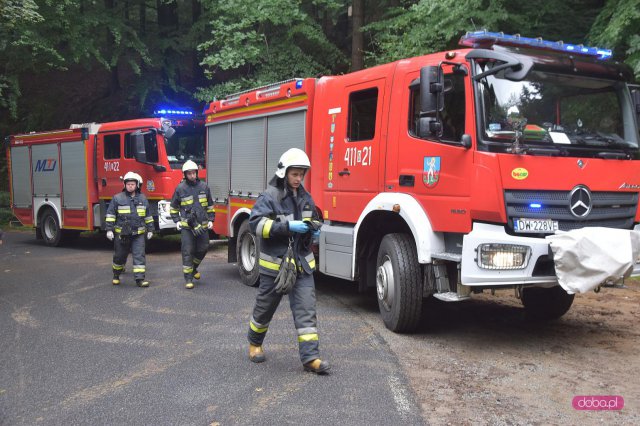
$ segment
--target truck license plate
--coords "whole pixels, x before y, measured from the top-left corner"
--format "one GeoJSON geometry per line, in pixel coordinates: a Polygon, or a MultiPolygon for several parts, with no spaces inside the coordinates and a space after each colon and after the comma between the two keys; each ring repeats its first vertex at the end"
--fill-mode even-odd
{"type": "Polygon", "coordinates": [[[520,218],[518,219],[514,219],[514,231],[521,233],[552,233],[558,230],[558,221],[547,219],[536,219],[520,218]]]}

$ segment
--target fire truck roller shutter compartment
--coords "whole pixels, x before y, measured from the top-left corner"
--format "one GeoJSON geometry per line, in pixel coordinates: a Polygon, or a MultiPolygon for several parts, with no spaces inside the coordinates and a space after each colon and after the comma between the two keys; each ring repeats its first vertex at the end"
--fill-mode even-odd
{"type": "MultiPolygon", "coordinates": [[[[305,127],[306,111],[302,110],[269,116],[267,119],[267,157],[266,182],[270,180],[274,173],[280,157],[284,152],[291,148],[298,148],[305,151],[305,139],[306,131],[305,127]]],[[[306,185],[308,190],[308,181],[306,185]]]]}
{"type": "Polygon", "coordinates": [[[11,177],[13,200],[12,199],[15,208],[24,208],[31,209],[32,205],[32,199],[31,182],[29,161],[29,149],[27,146],[11,147],[11,177]]]}
{"type": "Polygon", "coordinates": [[[67,226],[78,228],[89,228],[88,220],[87,177],[86,152],[85,141],[78,141],[61,144],[61,165],[60,169],[62,174],[62,205],[63,223],[67,226]]]}
{"type": "Polygon", "coordinates": [[[266,185],[265,178],[265,166],[264,162],[265,146],[264,142],[265,138],[265,118],[258,118],[234,122],[232,126],[231,165],[231,187],[232,195],[241,195],[245,196],[250,193],[257,194],[263,191],[266,185]]]}
{"type": "Polygon", "coordinates": [[[225,124],[214,125],[208,128],[208,134],[209,148],[207,151],[207,182],[211,190],[212,198],[217,202],[225,202],[229,194],[230,187],[229,158],[230,153],[231,123],[223,123],[225,124]]]}

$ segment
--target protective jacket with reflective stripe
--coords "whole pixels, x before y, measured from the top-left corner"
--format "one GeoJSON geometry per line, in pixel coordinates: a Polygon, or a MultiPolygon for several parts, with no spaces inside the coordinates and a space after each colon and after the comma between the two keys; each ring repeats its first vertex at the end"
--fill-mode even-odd
{"type": "Polygon", "coordinates": [[[105,229],[108,231],[114,231],[118,234],[134,235],[143,234],[148,231],[154,231],[154,223],[153,218],[150,214],[148,201],[144,195],[137,191],[131,197],[126,190],[115,195],[109,204],[106,214],[105,223],[105,229]]]}
{"type": "Polygon", "coordinates": [[[312,238],[312,233],[301,234],[289,232],[288,222],[292,220],[303,220],[318,219],[315,204],[312,198],[302,185],[297,189],[297,196],[293,195],[292,189],[285,185],[284,180],[274,176],[268,187],[258,198],[252,210],[250,218],[250,228],[260,240],[259,268],[260,272],[272,276],[276,276],[288,247],[290,236],[293,240],[293,248],[299,271],[308,274],[312,274],[316,267],[314,255],[311,250],[312,238]]]}
{"type": "Polygon", "coordinates": [[[170,204],[170,213],[174,222],[180,222],[183,228],[189,228],[188,221],[190,215],[194,215],[196,219],[201,225],[206,226],[209,221],[213,222],[215,219],[215,214],[210,190],[207,184],[198,179],[194,182],[184,179],[176,188],[170,204]]]}

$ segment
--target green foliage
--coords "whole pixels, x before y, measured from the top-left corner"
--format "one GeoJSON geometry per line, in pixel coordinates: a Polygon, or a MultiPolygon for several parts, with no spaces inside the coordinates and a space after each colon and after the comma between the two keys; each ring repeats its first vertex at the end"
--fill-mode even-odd
{"type": "Polygon", "coordinates": [[[245,7],[246,2],[242,0],[229,0],[212,6],[208,13],[215,18],[210,21],[211,38],[197,46],[205,55],[201,63],[204,67],[206,75],[215,81],[213,87],[200,89],[197,95],[199,99],[208,100],[227,94],[231,90],[244,89],[294,77],[315,75],[321,73],[330,73],[333,67],[346,63],[345,55],[327,38],[313,12],[317,7],[330,12],[336,10],[336,2],[319,0],[310,5],[299,0],[255,0],[250,8],[245,7]]]}
{"type": "Polygon", "coordinates": [[[605,6],[598,16],[589,34],[589,38],[595,44],[600,44],[609,48],[613,49],[615,58],[623,60],[632,67],[636,78],[640,80],[640,0],[608,0],[605,6]]]}

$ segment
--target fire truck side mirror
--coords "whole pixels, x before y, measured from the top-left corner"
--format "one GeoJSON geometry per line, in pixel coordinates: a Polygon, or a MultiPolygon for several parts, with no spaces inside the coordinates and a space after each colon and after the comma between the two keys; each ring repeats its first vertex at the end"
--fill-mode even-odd
{"type": "Polygon", "coordinates": [[[175,129],[172,127],[166,122],[164,122],[160,131],[161,135],[162,133],[166,139],[168,139],[172,137],[175,133],[175,129]]]}
{"type": "Polygon", "coordinates": [[[441,67],[437,66],[426,66],[421,68],[420,73],[420,116],[423,117],[436,116],[438,111],[442,111],[444,103],[444,75],[441,67]]]}
{"type": "Polygon", "coordinates": [[[131,134],[130,137],[132,139],[133,149],[134,158],[139,162],[144,163],[148,163],[147,159],[145,146],[144,133],[140,131],[136,131],[131,134]]]}

